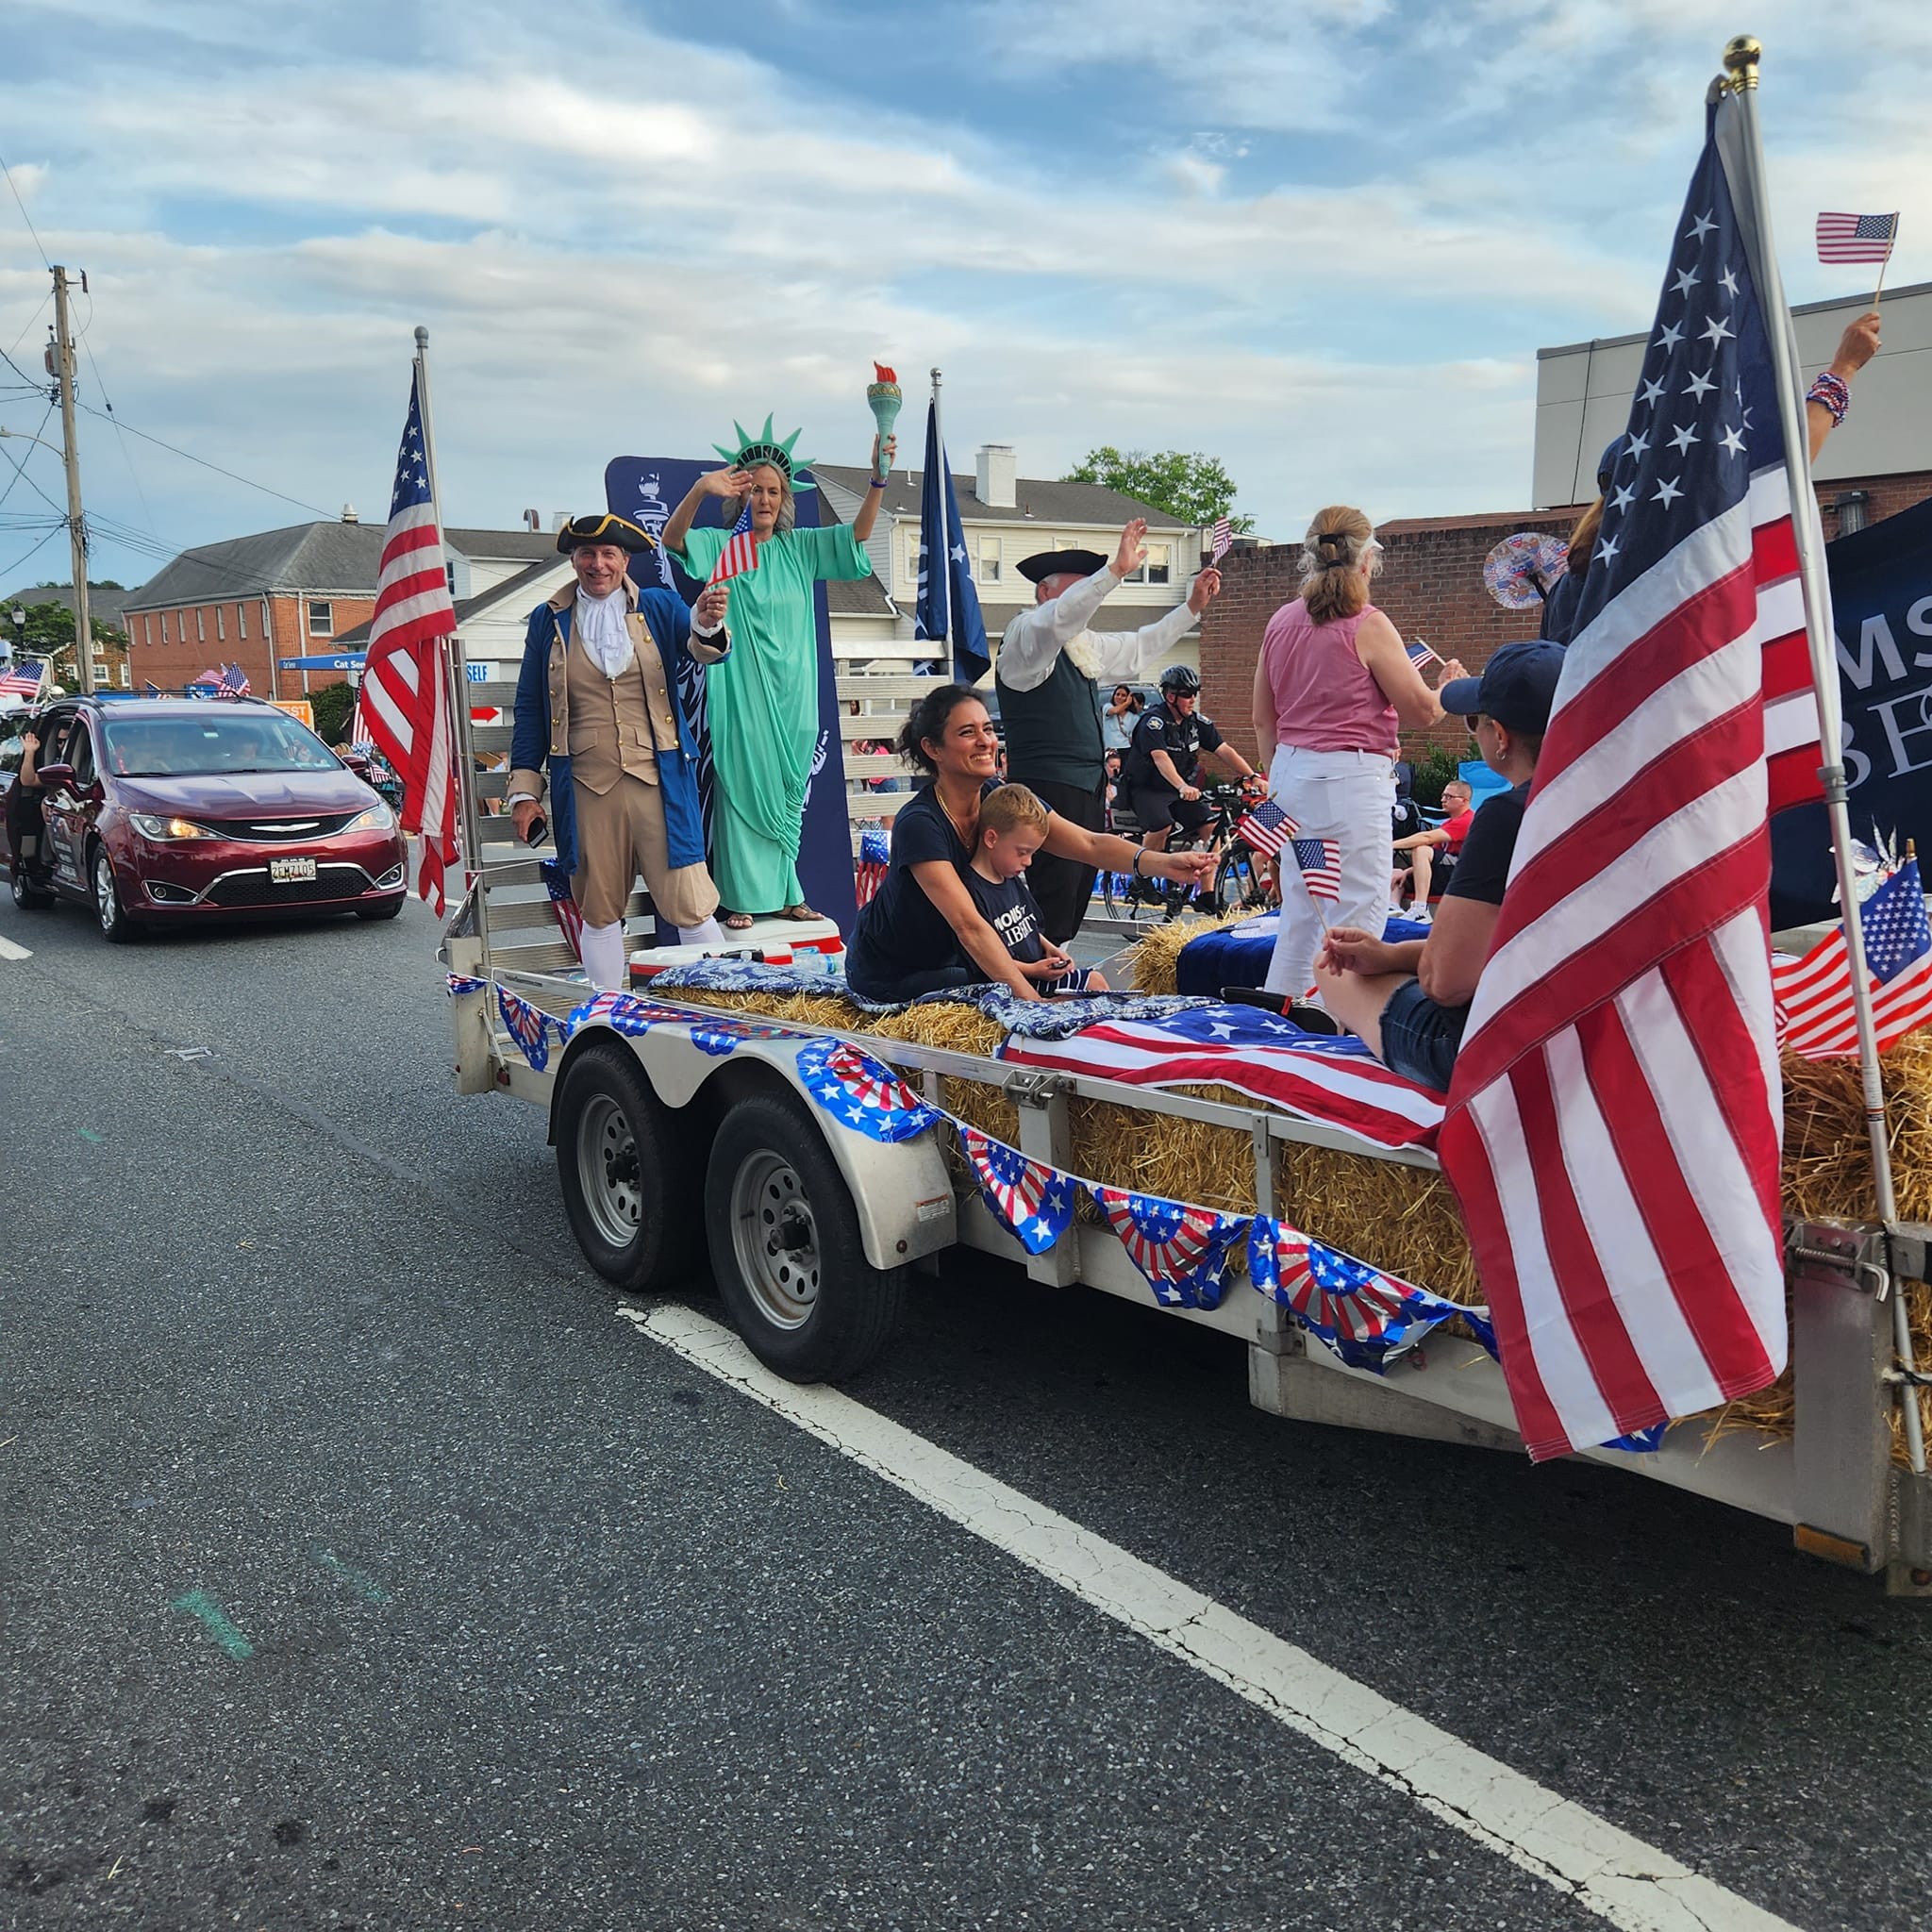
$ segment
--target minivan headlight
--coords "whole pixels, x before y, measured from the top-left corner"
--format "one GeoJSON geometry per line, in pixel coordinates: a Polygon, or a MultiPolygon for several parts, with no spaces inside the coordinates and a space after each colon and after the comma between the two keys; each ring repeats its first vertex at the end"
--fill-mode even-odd
{"type": "Polygon", "coordinates": [[[139,834],[151,841],[167,841],[210,839],[220,836],[191,820],[175,816],[164,816],[142,813],[128,813],[128,822],[139,834]]]}
{"type": "Polygon", "coordinates": [[[346,832],[365,830],[377,831],[389,831],[394,827],[396,821],[393,812],[386,803],[379,800],[355,817],[342,828],[346,832]]]}

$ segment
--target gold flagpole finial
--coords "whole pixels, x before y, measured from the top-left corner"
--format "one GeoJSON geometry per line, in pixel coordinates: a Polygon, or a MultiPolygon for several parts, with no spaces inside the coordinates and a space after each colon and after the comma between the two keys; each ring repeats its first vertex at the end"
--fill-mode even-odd
{"type": "Polygon", "coordinates": [[[1739,35],[1726,43],[1722,58],[1729,77],[1726,85],[1734,92],[1755,90],[1758,83],[1757,70],[1762,52],[1761,42],[1753,35],[1739,35]]]}

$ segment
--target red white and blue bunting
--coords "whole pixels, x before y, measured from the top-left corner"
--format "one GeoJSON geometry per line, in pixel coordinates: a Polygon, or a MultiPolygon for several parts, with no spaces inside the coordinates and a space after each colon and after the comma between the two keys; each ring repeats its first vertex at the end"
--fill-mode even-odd
{"type": "Polygon", "coordinates": [[[816,1037],[798,1049],[798,1069],[813,1100],[841,1124],[878,1141],[891,1143],[910,1140],[947,1118],[941,1110],[925,1103],[899,1074],[846,1041],[816,1037]]]}
{"type": "Polygon", "coordinates": [[[966,1157],[990,1210],[1030,1254],[1038,1255],[1056,1245],[1071,1223],[1080,1184],[1074,1179],[962,1122],[955,1121],[966,1157]]]}
{"type": "Polygon", "coordinates": [[[1219,1306],[1225,1292],[1225,1271],[1230,1249],[1246,1236],[1254,1216],[1226,1214],[1146,1194],[1089,1183],[1086,1190],[1150,1286],[1157,1301],[1165,1306],[1209,1309],[1219,1306]]]}

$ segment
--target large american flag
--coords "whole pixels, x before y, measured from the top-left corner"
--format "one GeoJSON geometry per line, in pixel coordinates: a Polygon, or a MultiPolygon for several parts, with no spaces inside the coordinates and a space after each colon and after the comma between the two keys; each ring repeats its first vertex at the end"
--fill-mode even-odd
{"type": "MultiPolygon", "coordinates": [[[[1932,1019],[1932,940],[1917,862],[1910,860],[1862,905],[1860,920],[1878,1048],[1885,1049],[1932,1019]]],[[[1812,1059],[1856,1055],[1858,1050],[1847,943],[1842,924],[1802,958],[1774,958],[1773,978],[1785,1048],[1812,1059]]]]}
{"type": "Polygon", "coordinates": [[[1020,1065],[1107,1077],[1151,1088],[1220,1083],[1308,1119],[1342,1128],[1374,1145],[1390,1148],[1429,1144],[1442,1118],[1442,1097],[1386,1069],[1355,1037],[1307,1034],[1290,1021],[1245,1007],[1211,1002],[1156,1021],[1100,1021],[1060,1041],[1009,1035],[999,1058],[1020,1065]]]}
{"type": "Polygon", "coordinates": [[[1712,108],[1641,373],[1492,942],[1459,1050],[1440,1144],[1492,1308],[1519,1427],[1536,1458],[1603,1441],[1749,1393],[1777,1377],[1788,1355],[1779,1205],[1781,1100],[1767,942],[1768,799],[1819,760],[1786,462],[1766,329],[1790,327],[1772,257],[1756,276],[1732,195],[1749,161],[1734,99],[1712,108]]]}
{"type": "Polygon", "coordinates": [[[417,379],[412,375],[410,401],[399,455],[358,709],[368,737],[403,781],[402,829],[421,834],[418,893],[444,911],[444,875],[458,853],[455,732],[441,640],[456,629],[429,474],[417,379]]]}
{"type": "Polygon", "coordinates": [[[1899,213],[1863,214],[1821,211],[1816,223],[1816,242],[1820,261],[1826,263],[1888,262],[1897,235],[1899,213]]]}

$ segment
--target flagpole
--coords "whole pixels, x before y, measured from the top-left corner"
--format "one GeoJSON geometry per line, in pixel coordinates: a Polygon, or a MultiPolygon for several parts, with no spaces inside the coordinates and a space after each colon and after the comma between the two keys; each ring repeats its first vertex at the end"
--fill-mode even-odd
{"type": "Polygon", "coordinates": [[[946,647],[941,659],[948,674],[956,664],[954,640],[956,618],[953,603],[950,563],[951,528],[945,515],[946,491],[950,484],[949,464],[944,439],[941,392],[942,378],[940,367],[930,368],[934,438],[941,470],[939,499],[941,514],[941,550],[937,558],[928,551],[926,561],[929,583],[935,571],[943,571],[946,625],[940,641],[946,647]]]}
{"type": "MultiPolygon", "coordinates": [[[[480,829],[475,804],[475,769],[463,649],[454,625],[440,655],[450,690],[453,757],[457,758],[462,862],[466,891],[479,884],[481,865],[480,829]]],[[[435,514],[440,567],[447,571],[439,480],[436,462],[428,357],[429,331],[419,325],[413,331],[416,347],[414,369],[431,503],[435,514]]],[[[488,923],[483,892],[475,891],[476,932],[488,958],[488,923]]]]}
{"type": "MultiPolygon", "coordinates": [[[[1768,345],[1781,427],[1824,763],[1821,771],[1839,885],[1878,1218],[1890,1234],[1898,1224],[1885,1101],[1850,834],[1837,661],[1822,532],[1811,478],[1800,375],[1790,318],[1776,267],[1757,101],[1761,43],[1753,37],[1739,35],[1726,44],[1723,58],[1729,78],[1716,83],[1733,95],[1742,132],[1743,186],[1749,205],[1751,267],[1766,314],[1768,345]]],[[[1910,1468],[1919,1474],[1926,1467],[1916,1391],[1908,1385],[1901,1391],[1901,1410],[1910,1468]]],[[[1893,1292],[1894,1342],[1901,1368],[1912,1372],[1913,1352],[1902,1292],[1893,1292]]]]}

